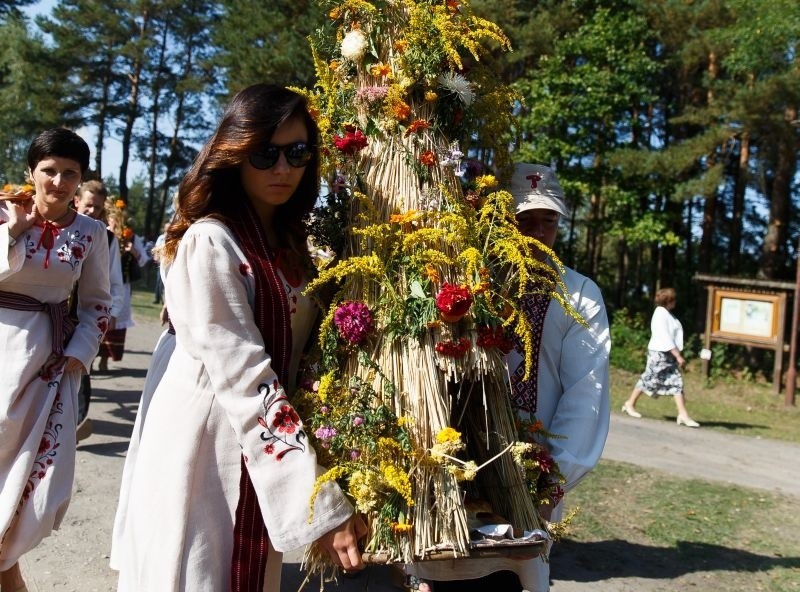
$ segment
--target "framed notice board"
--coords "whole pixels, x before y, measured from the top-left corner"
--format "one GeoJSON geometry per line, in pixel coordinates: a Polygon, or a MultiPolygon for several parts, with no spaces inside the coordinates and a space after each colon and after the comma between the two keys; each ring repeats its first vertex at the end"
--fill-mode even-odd
{"type": "Polygon", "coordinates": [[[781,295],[718,289],[714,291],[711,333],[712,337],[747,343],[755,342],[776,344],[780,333],[779,329],[782,318],[781,309],[782,300],[781,295]]]}
{"type": "Polygon", "coordinates": [[[701,353],[704,375],[709,376],[710,347],[712,342],[730,343],[773,350],[775,354],[773,373],[773,382],[776,392],[780,392],[785,342],[787,294],[795,288],[793,284],[753,279],[731,278],[697,275],[695,279],[706,284],[707,295],[706,318],[703,344],[705,349],[701,353]]]}

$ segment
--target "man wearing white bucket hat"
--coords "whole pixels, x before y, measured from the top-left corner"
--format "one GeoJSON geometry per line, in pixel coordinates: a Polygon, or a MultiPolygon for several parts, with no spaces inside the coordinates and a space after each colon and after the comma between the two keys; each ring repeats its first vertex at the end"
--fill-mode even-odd
{"type": "MultiPolygon", "coordinates": [[[[563,279],[567,289],[566,297],[588,326],[583,325],[564,312],[559,305],[545,296],[532,295],[523,302],[523,308],[533,328],[536,371],[532,380],[524,380],[523,354],[513,349],[507,359],[511,379],[510,394],[516,412],[523,419],[535,418],[541,421],[546,431],[564,437],[545,441],[566,480],[563,489],[568,493],[599,461],[608,432],[610,408],[609,397],[609,370],[610,336],[606,310],[600,290],[595,282],[567,267],[563,279]]],[[[524,560],[505,558],[484,558],[461,561],[434,561],[417,564],[416,575],[428,582],[434,592],[465,590],[465,580],[474,580],[468,584],[505,592],[548,592],[550,565],[545,557],[524,560]]],[[[555,243],[560,217],[568,215],[563,191],[552,169],[537,164],[517,164],[509,190],[514,198],[517,224],[521,232],[536,239],[550,249],[555,243]]],[[[543,517],[554,521],[561,520],[563,509],[560,499],[542,509],[543,517]]],[[[544,262],[550,261],[547,252],[539,251],[536,257],[544,262]]]]}

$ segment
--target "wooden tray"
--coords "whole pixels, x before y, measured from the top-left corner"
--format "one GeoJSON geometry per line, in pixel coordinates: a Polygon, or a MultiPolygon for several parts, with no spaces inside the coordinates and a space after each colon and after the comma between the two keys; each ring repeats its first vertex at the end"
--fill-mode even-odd
{"type": "MultiPolygon", "coordinates": [[[[545,551],[546,546],[549,541],[545,539],[532,541],[528,540],[522,541],[517,541],[510,539],[502,541],[490,541],[486,539],[471,543],[469,547],[469,556],[461,555],[448,548],[427,550],[424,556],[416,561],[465,560],[480,558],[515,557],[522,559],[535,557],[545,551]]],[[[372,553],[362,553],[362,560],[369,564],[389,564],[395,562],[388,551],[379,551],[372,553]]]]}

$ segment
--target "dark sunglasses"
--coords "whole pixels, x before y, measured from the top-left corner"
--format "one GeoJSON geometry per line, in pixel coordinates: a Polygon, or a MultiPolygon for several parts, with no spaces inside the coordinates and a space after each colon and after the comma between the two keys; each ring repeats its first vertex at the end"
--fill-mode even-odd
{"type": "Polygon", "coordinates": [[[278,161],[282,152],[289,166],[296,168],[301,168],[305,166],[309,163],[313,156],[312,147],[304,142],[295,142],[290,144],[280,146],[271,144],[266,145],[261,151],[248,155],[248,161],[253,167],[260,170],[265,170],[274,166],[278,161]]]}

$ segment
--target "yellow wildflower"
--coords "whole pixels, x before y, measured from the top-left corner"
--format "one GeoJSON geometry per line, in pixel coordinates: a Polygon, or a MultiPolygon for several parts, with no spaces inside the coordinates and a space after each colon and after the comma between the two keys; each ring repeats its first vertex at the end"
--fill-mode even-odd
{"type": "Polygon", "coordinates": [[[381,463],[381,471],[383,478],[387,484],[401,495],[408,506],[413,506],[415,502],[412,495],[412,487],[407,473],[395,465],[388,463],[381,463]]]}
{"type": "Polygon", "coordinates": [[[493,175],[488,174],[486,175],[481,175],[475,179],[476,186],[479,190],[488,189],[497,186],[498,182],[497,178],[493,175]]]}
{"type": "Polygon", "coordinates": [[[402,520],[391,523],[391,527],[392,531],[399,534],[403,534],[410,533],[413,529],[413,525],[402,520]]]}
{"type": "Polygon", "coordinates": [[[312,522],[314,513],[315,501],[323,486],[328,482],[337,480],[347,472],[347,467],[340,465],[333,467],[317,478],[314,484],[309,502],[310,510],[308,520],[309,524],[312,522]]]}
{"type": "Polygon", "coordinates": [[[365,472],[360,471],[354,471],[350,477],[348,485],[348,492],[354,500],[357,511],[363,513],[367,513],[375,509],[379,502],[380,494],[380,480],[377,474],[373,472],[365,472]]]}
{"type": "Polygon", "coordinates": [[[331,371],[321,376],[317,394],[320,401],[324,403],[327,402],[332,394],[335,387],[335,371],[331,371]]]}
{"type": "Polygon", "coordinates": [[[460,441],[461,437],[461,433],[449,426],[439,431],[436,436],[437,443],[444,443],[455,442],[460,441]]]}
{"type": "Polygon", "coordinates": [[[447,466],[447,471],[458,481],[471,481],[475,479],[478,469],[476,463],[473,461],[469,461],[463,466],[453,465],[447,466]]]}

